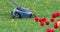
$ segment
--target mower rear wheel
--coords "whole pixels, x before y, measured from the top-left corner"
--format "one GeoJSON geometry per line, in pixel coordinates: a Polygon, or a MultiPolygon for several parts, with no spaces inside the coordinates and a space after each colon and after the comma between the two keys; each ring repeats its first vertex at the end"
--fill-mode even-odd
{"type": "Polygon", "coordinates": [[[14,18],[21,18],[21,15],[20,14],[16,12],[14,18]]]}

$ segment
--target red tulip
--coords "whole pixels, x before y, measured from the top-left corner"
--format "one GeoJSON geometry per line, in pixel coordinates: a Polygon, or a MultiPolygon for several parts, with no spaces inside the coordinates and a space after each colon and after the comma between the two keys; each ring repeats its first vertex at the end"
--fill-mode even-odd
{"type": "Polygon", "coordinates": [[[46,32],[51,32],[51,30],[52,29],[48,28],[47,27],[46,32]]]}
{"type": "Polygon", "coordinates": [[[44,26],[44,22],[40,22],[40,26],[43,27],[44,26]]]}
{"type": "Polygon", "coordinates": [[[46,20],[46,18],[44,17],[42,18],[41,19],[40,17],[39,22],[45,22],[46,20]]]}
{"type": "Polygon", "coordinates": [[[56,21],[54,24],[54,28],[57,29],[58,28],[57,23],[56,21]]]}
{"type": "Polygon", "coordinates": [[[55,32],[55,30],[51,30],[51,32],[55,32]]]}
{"type": "Polygon", "coordinates": [[[53,22],[54,22],[54,18],[51,18],[50,21],[53,22]]]}
{"type": "Polygon", "coordinates": [[[47,19],[44,17],[41,19],[45,22],[47,19]]]}
{"type": "Polygon", "coordinates": [[[42,22],[42,18],[39,18],[39,22],[42,22]]]}
{"type": "Polygon", "coordinates": [[[47,27],[46,32],[54,32],[56,31],[49,28],[48,29],[47,27]]]}
{"type": "Polygon", "coordinates": [[[48,25],[51,24],[47,21],[45,22],[47,26],[48,25]]]}
{"type": "Polygon", "coordinates": [[[55,18],[59,16],[59,12],[56,12],[52,14],[52,17],[55,18]]]}
{"type": "Polygon", "coordinates": [[[39,19],[40,18],[36,17],[34,19],[37,23],[39,19]]]}
{"type": "Polygon", "coordinates": [[[53,18],[56,18],[56,14],[54,12],[52,15],[53,18]]]}

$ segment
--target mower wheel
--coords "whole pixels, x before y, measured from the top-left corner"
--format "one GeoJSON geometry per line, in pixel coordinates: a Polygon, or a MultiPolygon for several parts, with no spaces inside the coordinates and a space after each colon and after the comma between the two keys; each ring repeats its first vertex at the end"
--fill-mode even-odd
{"type": "Polygon", "coordinates": [[[17,12],[15,12],[15,14],[14,18],[21,18],[21,15],[17,12]]]}
{"type": "Polygon", "coordinates": [[[17,12],[16,11],[14,16],[12,11],[11,13],[13,19],[14,18],[21,18],[21,15],[17,12]]]}
{"type": "Polygon", "coordinates": [[[28,18],[33,18],[37,16],[34,14],[30,14],[30,17],[28,18]]]}

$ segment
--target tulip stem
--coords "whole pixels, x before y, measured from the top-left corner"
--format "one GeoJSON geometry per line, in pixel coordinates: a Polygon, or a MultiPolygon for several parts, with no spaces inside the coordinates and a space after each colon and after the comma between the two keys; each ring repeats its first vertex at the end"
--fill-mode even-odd
{"type": "Polygon", "coordinates": [[[60,28],[59,27],[59,32],[60,32],[60,28]]]}
{"type": "Polygon", "coordinates": [[[59,32],[60,32],[60,28],[59,27],[59,32]]]}

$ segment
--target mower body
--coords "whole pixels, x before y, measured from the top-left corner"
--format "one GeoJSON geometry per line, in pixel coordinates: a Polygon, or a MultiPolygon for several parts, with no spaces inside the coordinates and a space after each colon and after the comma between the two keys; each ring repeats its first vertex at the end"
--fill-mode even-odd
{"type": "Polygon", "coordinates": [[[35,17],[35,16],[32,12],[25,8],[18,8],[20,9],[15,8],[12,12],[12,16],[15,18],[20,18],[18,17],[23,18],[28,18],[35,17]],[[18,13],[18,15],[14,15],[17,13],[18,13]],[[19,17],[16,16],[20,15],[19,16],[19,17]]]}

